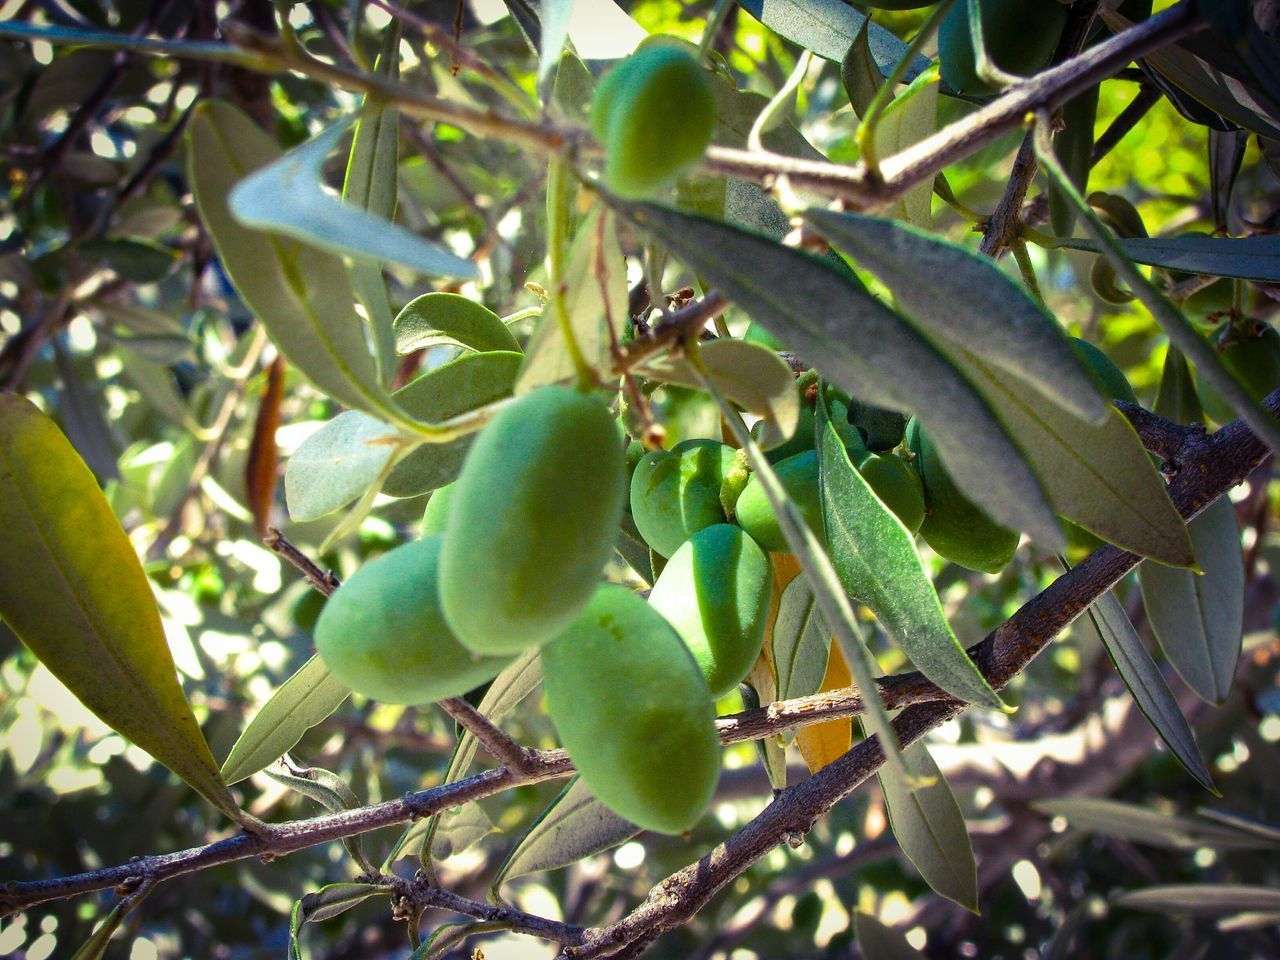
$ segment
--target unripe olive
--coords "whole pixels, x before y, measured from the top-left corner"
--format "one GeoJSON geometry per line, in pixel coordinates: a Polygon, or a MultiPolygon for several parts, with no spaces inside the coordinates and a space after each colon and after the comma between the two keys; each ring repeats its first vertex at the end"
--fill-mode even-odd
{"type": "Polygon", "coordinates": [[[642,457],[632,476],[630,488],[630,507],[637,529],[652,549],[663,557],[670,557],[689,536],[710,525],[724,522],[725,516],[721,501],[721,487],[734,462],[736,451],[721,442],[707,439],[681,441],[672,451],[652,451],[642,457]]]}
{"type": "MultiPolygon", "coordinates": [[[[825,542],[825,538],[818,483],[818,459],[815,451],[809,451],[779,462],[772,469],[785,490],[820,541],[825,542]]],[[[774,552],[791,552],[777,518],[758,478],[754,476],[743,491],[736,504],[736,521],[758,543],[767,550],[774,552]]]]}
{"type": "MultiPolygon", "coordinates": [[[[790,438],[777,446],[764,452],[767,460],[772,465],[796,455],[815,448],[815,429],[814,400],[808,396],[808,388],[798,387],[800,398],[800,412],[795,431],[790,438]]],[[[751,430],[751,437],[758,442],[764,429],[764,420],[754,425],[751,430]]]]}
{"type": "Polygon", "coordinates": [[[926,513],[923,486],[919,474],[901,458],[891,454],[868,454],[858,465],[859,471],[880,500],[899,518],[908,531],[914,534],[919,530],[926,513]]]}
{"type": "Polygon", "coordinates": [[[632,591],[617,585],[601,585],[572,625],[542,650],[541,657],[548,712],[564,746],[591,792],[616,813],[645,829],[677,834],[694,826],[711,801],[719,778],[720,754],[713,704],[704,678],[688,648],[661,614],[632,591]]]}
{"type": "Polygon", "coordinates": [[[592,129],[606,151],[604,179],[609,189],[623,198],[648,199],[675,181],[684,171],[701,160],[715,128],[715,104],[710,75],[687,49],[672,43],[658,42],[641,48],[613,68],[601,80],[592,102],[592,129]]]}
{"type": "MultiPolygon", "coordinates": [[[[1280,385],[1280,334],[1268,324],[1262,323],[1253,337],[1254,330],[1234,331],[1228,335],[1229,342],[1218,354],[1227,368],[1255,399],[1261,399],[1280,385]]],[[[1197,375],[1197,392],[1205,412],[1217,423],[1224,424],[1236,418],[1238,414],[1222,396],[1202,375],[1197,375]]],[[[1220,342],[1226,323],[1211,336],[1214,342],[1220,342]]]]}
{"type": "Polygon", "coordinates": [[[322,660],[336,678],[355,691],[376,700],[396,704],[423,704],[462,694],[495,677],[511,658],[479,656],[458,642],[445,620],[439,604],[438,570],[442,539],[436,535],[398,547],[361,566],[326,602],[315,627],[315,646],[322,660]]]}
{"type": "Polygon", "coordinates": [[[1104,395],[1114,400],[1123,400],[1137,404],[1137,398],[1130,383],[1117,365],[1101,350],[1093,344],[1085,340],[1072,337],[1070,341],[1075,354],[1088,370],[1104,395]]]}
{"type": "Polygon", "coordinates": [[[975,504],[962,494],[946,471],[928,437],[913,418],[908,425],[906,436],[908,446],[916,455],[913,464],[921,476],[927,512],[919,531],[930,547],[942,557],[967,568],[992,573],[998,572],[1011,561],[1020,535],[995,523],[975,504]]]}
{"type": "Polygon", "coordinates": [[[608,409],[594,398],[565,387],[545,385],[500,412],[473,442],[450,500],[440,575],[442,605],[451,627],[466,646],[485,654],[513,653],[548,641],[570,624],[590,598],[612,553],[626,498],[624,458],[620,432],[608,409]]]}
{"type": "Polygon", "coordinates": [[[997,66],[1007,72],[1022,75],[1034,73],[1047,65],[1056,48],[1067,19],[1067,6],[1053,0],[956,0],[940,24],[938,42],[942,81],[957,91],[970,96],[986,96],[998,92],[977,75],[972,36],[969,27],[967,3],[979,3],[984,43],[988,58],[997,66]]]}
{"type": "Polygon", "coordinates": [[[770,605],[773,578],[772,565],[767,555],[740,527],[719,523],[697,532],[672,555],[653,587],[648,601],[676,630],[690,650],[707,683],[711,697],[717,699],[732,691],[751,669],[762,648],[770,605]]]}

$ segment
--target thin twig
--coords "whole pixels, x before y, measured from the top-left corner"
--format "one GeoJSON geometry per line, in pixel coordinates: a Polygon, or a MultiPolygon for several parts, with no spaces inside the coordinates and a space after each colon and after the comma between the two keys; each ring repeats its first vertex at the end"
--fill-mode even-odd
{"type": "Polygon", "coordinates": [[[523,774],[535,773],[541,761],[542,752],[523,747],[494,724],[467,701],[459,696],[439,701],[439,707],[476,738],[495,760],[507,767],[523,774]]]}
{"type": "Polygon", "coordinates": [[[277,527],[268,527],[268,536],[263,539],[264,545],[279,555],[300,571],[313,588],[328,598],[340,587],[340,580],[333,572],[320,567],[286,538],[277,527]]]}

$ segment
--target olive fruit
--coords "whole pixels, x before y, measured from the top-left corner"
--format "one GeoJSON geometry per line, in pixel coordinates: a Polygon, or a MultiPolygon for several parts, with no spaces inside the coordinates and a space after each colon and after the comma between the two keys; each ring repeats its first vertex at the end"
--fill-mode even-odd
{"type": "Polygon", "coordinates": [[[1099,387],[1103,394],[1114,400],[1123,400],[1137,404],[1137,398],[1131,385],[1119,367],[1101,350],[1093,344],[1085,340],[1072,337],[1070,341],[1073,351],[1089,372],[1099,387]]]}
{"type": "Polygon", "coordinates": [[[960,93],[971,96],[986,96],[998,92],[978,76],[968,16],[968,3],[979,3],[984,45],[989,59],[1004,71],[1021,75],[1034,73],[1048,64],[1062,34],[1068,15],[1067,6],[1054,0],[956,0],[940,25],[938,37],[939,57],[942,81],[960,93]]]}
{"type": "Polygon", "coordinates": [[[463,646],[451,631],[440,609],[438,579],[442,537],[432,536],[399,546],[360,567],[325,603],[317,622],[313,639],[321,659],[337,679],[356,692],[382,702],[398,704],[423,704],[462,694],[495,677],[511,658],[481,656],[463,646]]]}
{"type": "Polygon", "coordinates": [[[623,198],[644,199],[658,193],[700,160],[711,139],[717,119],[711,77],[690,51],[670,41],[646,44],[604,75],[593,97],[591,117],[595,137],[605,148],[604,180],[609,189],[623,198]]]}
{"type": "Polygon", "coordinates": [[[450,483],[432,492],[424,512],[421,528],[422,535],[442,534],[445,532],[450,505],[457,483],[450,483]]]}
{"type": "Polygon", "coordinates": [[[575,621],[540,653],[549,715],[563,744],[585,784],[597,798],[616,813],[643,828],[666,833],[680,833],[694,825],[710,803],[719,778],[720,750],[711,695],[692,654],[663,615],[626,587],[608,584],[600,586],[575,621]]]}
{"type": "Polygon", "coordinates": [[[947,473],[927,435],[913,418],[908,424],[906,439],[908,446],[916,455],[914,465],[921,476],[927,512],[919,532],[933,550],[946,559],[970,569],[992,573],[999,571],[1012,560],[1020,535],[995,523],[975,504],[964,496],[947,473]]]}
{"type": "Polygon", "coordinates": [[[772,565],[766,553],[739,527],[723,523],[707,527],[692,536],[672,556],[654,584],[648,601],[676,630],[690,650],[707,683],[711,697],[717,699],[732,691],[751,669],[763,645],[773,582],[772,565]]]}
{"type": "Polygon", "coordinates": [[[653,550],[664,557],[669,557],[693,534],[710,525],[725,522],[725,515],[721,500],[721,487],[734,462],[736,451],[727,445],[707,438],[681,441],[670,451],[652,451],[641,458],[631,478],[630,491],[630,507],[637,530],[653,550]]]}
{"type": "MultiPolygon", "coordinates": [[[[1214,342],[1221,342],[1225,333],[1228,341],[1226,346],[1220,350],[1219,356],[1227,368],[1255,399],[1261,399],[1280,385],[1280,334],[1268,324],[1242,329],[1238,322],[1236,328],[1227,334],[1225,323],[1213,336],[1214,342]]],[[[1197,392],[1206,414],[1217,423],[1224,424],[1239,416],[1228,402],[1202,375],[1197,375],[1197,392]]]]}
{"type": "Polygon", "coordinates": [[[569,388],[554,385],[538,388],[502,411],[481,431],[469,450],[451,499],[440,565],[440,591],[445,616],[459,639],[474,651],[489,654],[513,653],[548,641],[570,624],[589,600],[613,551],[627,496],[621,433],[608,409],[596,399],[569,388]]]}
{"type": "MultiPolygon", "coordinates": [[[[808,451],[781,461],[772,469],[789,497],[794,501],[805,521],[823,543],[825,538],[818,483],[819,465],[816,451],[808,451]]],[[[765,549],[774,552],[791,552],[777,518],[758,478],[754,476],[744,489],[735,506],[736,522],[765,549]]]]}
{"type": "Polygon", "coordinates": [[[901,458],[893,454],[873,454],[866,455],[856,467],[878,497],[900,520],[906,529],[913,534],[919,530],[924,520],[926,511],[923,486],[919,474],[901,458]]]}

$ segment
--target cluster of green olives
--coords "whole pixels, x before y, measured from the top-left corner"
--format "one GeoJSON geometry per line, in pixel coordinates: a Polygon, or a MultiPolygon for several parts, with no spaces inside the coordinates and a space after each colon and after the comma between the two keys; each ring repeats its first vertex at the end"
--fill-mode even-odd
{"type": "Polygon", "coordinates": [[[670,185],[702,157],[714,132],[716,112],[710,73],[698,62],[695,49],[674,38],[657,36],[646,39],[632,55],[619,62],[602,79],[594,95],[591,112],[593,132],[606,151],[604,181],[612,192],[629,199],[648,199],[670,185]]]}
{"type": "Polygon", "coordinates": [[[755,563],[741,556],[745,545],[711,528],[677,558],[650,603],[626,587],[600,583],[616,542],[627,496],[623,439],[614,417],[599,399],[565,387],[547,385],[505,407],[476,437],[456,482],[433,495],[424,520],[424,536],[366,563],[333,594],[321,612],[314,632],[317,651],[334,676],[359,693],[391,703],[425,703],[460,695],[494,678],[519,652],[539,647],[549,714],[584,783],[614,811],[646,829],[675,833],[691,828],[709,804],[719,777],[720,757],[711,684],[718,692],[737,683],[738,664],[722,656],[723,632],[735,627],[762,637],[769,593],[743,619],[734,584],[714,579],[737,564],[745,585],[769,562],[757,547],[755,563]]]}

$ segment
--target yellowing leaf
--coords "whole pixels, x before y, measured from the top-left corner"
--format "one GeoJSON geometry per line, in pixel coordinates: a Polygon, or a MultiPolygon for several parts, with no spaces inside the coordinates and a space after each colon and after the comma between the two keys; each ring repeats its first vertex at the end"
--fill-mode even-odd
{"type": "MultiPolygon", "coordinates": [[[[796,743],[806,764],[812,773],[816,773],[836,760],[850,749],[852,742],[852,718],[838,718],[802,728],[797,734],[796,743]]],[[[819,693],[850,687],[852,681],[849,667],[838,644],[831,643],[826,672],[819,693]]]]}
{"type": "Polygon", "coordinates": [[[0,394],[0,615],[37,657],[88,708],[112,728],[165,764],[228,816],[242,820],[181,688],[151,589],[134,550],[86,465],[53,421],[20,395],[0,394]]]}

